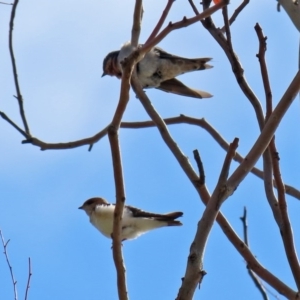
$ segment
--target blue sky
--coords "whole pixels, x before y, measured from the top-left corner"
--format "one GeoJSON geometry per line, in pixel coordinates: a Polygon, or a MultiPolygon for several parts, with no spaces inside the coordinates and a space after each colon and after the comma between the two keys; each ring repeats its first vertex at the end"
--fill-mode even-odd
{"type": "MultiPolygon", "coordinates": [[[[77,209],[87,198],[101,196],[112,202],[116,199],[109,144],[107,137],[96,143],[90,153],[87,147],[60,151],[40,151],[36,146],[20,144],[24,138],[4,120],[0,120],[0,191],[0,227],[6,239],[11,239],[8,248],[21,299],[24,293],[28,271],[28,256],[32,261],[32,277],[29,299],[72,299],[76,300],[117,299],[116,276],[111,250],[111,241],[102,236],[89,224],[87,216],[77,209]]],[[[90,136],[99,131],[110,122],[118,101],[120,81],[111,77],[102,77],[102,60],[109,51],[116,50],[130,38],[134,1],[67,1],[20,1],[15,22],[14,47],[27,118],[33,136],[47,142],[66,142],[90,136]]],[[[131,205],[155,212],[184,211],[182,227],[166,228],[149,233],[133,241],[125,242],[123,248],[127,271],[128,288],[130,299],[174,299],[184,275],[189,248],[204,208],[194,189],[165,145],[156,128],[134,130],[122,128],[120,135],[127,201],[131,205]]],[[[179,79],[190,86],[210,92],[215,96],[204,101],[167,94],[157,90],[148,90],[147,94],[162,117],[171,117],[183,114],[197,118],[205,118],[230,143],[236,136],[240,139],[238,151],[243,155],[247,153],[258,136],[259,130],[253,109],[237,85],[228,61],[219,46],[199,23],[173,32],[159,45],[167,51],[185,57],[212,57],[214,69],[184,75],[179,79]]],[[[285,13],[276,11],[276,1],[251,1],[232,27],[232,42],[245,71],[246,79],[264,106],[264,92],[257,57],[258,45],[254,26],[258,21],[268,39],[267,61],[275,106],[297,71],[298,61],[299,34],[285,13]]],[[[264,195],[263,182],[250,173],[221,209],[238,234],[243,235],[240,219],[245,205],[248,209],[249,235],[251,249],[261,263],[288,285],[296,288],[285,257],[279,233],[264,195]]],[[[208,273],[194,299],[261,299],[249,277],[244,261],[215,223],[208,241],[204,259],[204,269],[208,273]]],[[[212,192],[216,184],[225,154],[211,137],[202,129],[186,125],[172,125],[169,130],[194,167],[193,150],[198,148],[204,164],[208,189],[212,192]]],[[[276,136],[283,180],[299,189],[300,114],[299,99],[295,100],[278,129],[276,136]]],[[[15,94],[7,41],[11,6],[0,5],[1,81],[0,109],[21,126],[15,94]]],[[[145,1],[143,26],[140,41],[146,40],[158,19],[166,1],[145,1]]],[[[13,299],[12,286],[3,254],[0,258],[0,299],[13,299]]],[[[149,120],[138,100],[132,95],[124,116],[124,121],[149,120]]],[[[289,211],[294,231],[296,244],[299,249],[299,200],[287,197],[289,211]]],[[[184,16],[192,17],[193,13],[186,1],[175,1],[167,20],[175,22],[184,16]]],[[[220,11],[213,16],[217,25],[222,27],[222,15],[220,11]]],[[[240,2],[232,1],[229,8],[231,14],[240,2]]],[[[231,172],[238,165],[233,162],[231,172]]]]}

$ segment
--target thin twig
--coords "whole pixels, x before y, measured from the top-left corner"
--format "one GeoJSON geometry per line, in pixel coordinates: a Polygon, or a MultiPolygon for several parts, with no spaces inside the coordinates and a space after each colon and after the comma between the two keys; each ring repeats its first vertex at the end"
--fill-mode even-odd
{"type": "Polygon", "coordinates": [[[10,240],[9,239],[6,243],[5,241],[1,230],[0,229],[0,234],[4,251],[4,253],[8,267],[9,267],[10,274],[13,286],[14,298],[16,300],[18,300],[17,287],[17,281],[15,280],[11,264],[10,263],[10,262],[7,251],[7,247],[10,240]]]}
{"type": "Polygon", "coordinates": [[[204,252],[208,237],[218,213],[222,203],[219,201],[223,198],[222,194],[226,191],[226,183],[229,172],[230,165],[235,154],[235,151],[238,146],[238,139],[235,139],[230,146],[225,158],[218,182],[214,191],[205,209],[201,218],[198,223],[197,230],[194,240],[191,244],[187,264],[185,275],[178,293],[176,300],[190,300],[192,299],[196,288],[199,283],[200,278],[199,277],[200,273],[203,269],[203,262],[204,252]]]}
{"type": "Polygon", "coordinates": [[[9,5],[13,5],[13,3],[10,3],[0,2],[0,4],[9,5]]]}
{"type": "MultiPolygon", "coordinates": [[[[282,219],[281,214],[279,208],[278,201],[274,193],[274,186],[273,171],[271,154],[269,146],[263,154],[264,182],[265,191],[268,202],[273,213],[274,218],[279,227],[280,227],[282,223],[282,219]]],[[[268,74],[267,67],[265,59],[265,53],[267,49],[267,44],[266,42],[267,38],[263,34],[261,27],[257,23],[254,28],[257,34],[259,42],[259,50],[257,56],[260,66],[263,84],[264,86],[266,102],[266,114],[265,121],[267,121],[271,114],[273,110],[271,89],[268,74]]]]}
{"type": "Polygon", "coordinates": [[[256,55],[259,61],[260,65],[263,83],[264,87],[266,102],[266,114],[267,118],[271,115],[272,111],[272,95],[267,68],[266,62],[265,59],[265,53],[267,49],[267,45],[266,43],[267,37],[264,36],[261,28],[259,24],[257,22],[255,26],[256,27],[254,27],[258,37],[259,41],[259,53],[256,55]]]}
{"type": "Polygon", "coordinates": [[[193,151],[194,155],[194,158],[197,164],[198,169],[199,173],[199,183],[202,185],[206,184],[205,183],[205,173],[202,161],[198,150],[197,149],[193,151]]]}
{"type": "MultiPolygon", "coordinates": [[[[202,25],[207,29],[221,47],[222,48],[230,63],[237,82],[247,98],[252,105],[255,111],[257,119],[261,130],[264,126],[264,116],[262,108],[260,103],[257,97],[252,90],[248,84],[246,80],[244,75],[244,71],[240,63],[236,54],[230,46],[227,41],[220,29],[216,28],[211,17],[207,17],[204,21],[201,21],[202,25]]],[[[189,0],[189,2],[196,15],[199,15],[199,12],[193,2],[193,0],[189,0]]]]}
{"type": "Polygon", "coordinates": [[[18,78],[16,63],[14,55],[13,46],[13,38],[14,20],[16,12],[16,10],[19,0],[15,0],[13,4],[12,9],[9,28],[9,48],[11,59],[13,71],[13,75],[16,89],[17,96],[16,97],[18,101],[21,118],[23,122],[24,127],[27,134],[30,135],[30,132],[28,124],[26,118],[23,103],[23,99],[20,88],[18,78]]]}
{"type": "Polygon", "coordinates": [[[224,6],[222,9],[223,16],[224,22],[225,26],[224,24],[227,39],[227,43],[228,43],[230,49],[233,49],[232,45],[231,36],[230,26],[228,18],[228,11],[227,6],[224,6]]]}
{"type": "Polygon", "coordinates": [[[172,6],[172,4],[176,1],[174,0],[168,0],[167,4],[162,14],[160,19],[155,27],[153,31],[149,37],[146,41],[145,44],[149,43],[149,41],[150,41],[157,35],[166,19],[167,16],[172,6]]]}
{"type": "MultiPolygon", "coordinates": [[[[251,0],[244,0],[238,7],[234,12],[232,16],[230,17],[229,21],[229,25],[232,25],[234,21],[235,21],[237,17],[250,1],[251,0]]],[[[225,30],[225,26],[221,29],[223,33],[225,30]]]]}
{"type": "MultiPolygon", "coordinates": [[[[264,286],[260,279],[257,276],[249,267],[248,269],[248,273],[251,278],[261,294],[264,300],[268,300],[269,299],[264,286]]],[[[244,209],[244,213],[242,217],[240,217],[241,220],[243,225],[244,239],[245,244],[249,247],[248,233],[247,214],[247,210],[245,206],[244,209]]]]}
{"type": "Polygon", "coordinates": [[[141,53],[146,53],[166,37],[171,31],[185,27],[189,26],[211,15],[220,9],[224,6],[228,4],[228,0],[222,0],[221,2],[211,7],[195,17],[189,18],[184,17],[183,20],[175,23],[170,22],[165,29],[164,29],[154,38],[150,40],[142,46],[141,51],[141,53]]]}
{"type": "Polygon", "coordinates": [[[28,260],[29,268],[28,278],[26,287],[25,296],[24,300],[27,300],[28,293],[30,286],[30,282],[32,274],[31,265],[31,260],[29,256],[28,260]]]}
{"type": "Polygon", "coordinates": [[[294,277],[295,282],[299,291],[300,287],[300,270],[299,261],[294,241],[293,233],[288,214],[287,207],[287,203],[285,198],[285,194],[284,185],[280,174],[279,157],[276,147],[275,143],[275,139],[272,139],[269,147],[272,155],[272,159],[274,176],[277,186],[279,207],[281,214],[282,220],[282,224],[280,224],[280,231],[288,261],[294,277]]]}

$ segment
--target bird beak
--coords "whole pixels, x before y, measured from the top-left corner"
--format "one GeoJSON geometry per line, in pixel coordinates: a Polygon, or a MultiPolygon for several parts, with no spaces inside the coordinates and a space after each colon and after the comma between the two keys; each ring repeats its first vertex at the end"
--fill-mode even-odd
{"type": "Polygon", "coordinates": [[[79,206],[81,207],[78,207],[78,209],[83,209],[83,206],[79,206]]]}
{"type": "Polygon", "coordinates": [[[107,75],[105,72],[104,72],[101,77],[103,77],[107,75]]]}

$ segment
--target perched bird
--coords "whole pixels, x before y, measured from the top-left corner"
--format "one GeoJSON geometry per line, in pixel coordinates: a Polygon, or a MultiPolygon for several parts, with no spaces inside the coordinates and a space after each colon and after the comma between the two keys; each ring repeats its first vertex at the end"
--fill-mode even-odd
{"type": "MultiPolygon", "coordinates": [[[[182,224],[180,221],[174,220],[183,215],[183,212],[173,212],[165,214],[159,214],[146,212],[137,208],[125,205],[121,222],[122,231],[121,232],[121,237],[122,241],[130,239],[134,239],[150,230],[167,226],[181,226],[182,224]]],[[[84,202],[79,208],[84,210],[89,217],[92,224],[104,235],[110,239],[113,231],[113,222],[115,205],[109,203],[105,200],[103,198],[95,197],[84,202]]]]}
{"type": "MultiPolygon", "coordinates": [[[[198,58],[192,59],[176,56],[166,52],[160,48],[154,47],[149,51],[141,61],[136,64],[137,75],[140,83],[143,88],[156,88],[166,92],[168,92],[184,96],[196,98],[208,98],[213,96],[205,91],[203,91],[190,88],[174,77],[185,73],[212,68],[212,65],[205,64],[212,59],[210,58],[198,58]]],[[[123,45],[120,51],[115,51],[111,52],[104,58],[103,65],[103,73],[102,77],[106,75],[115,76],[118,78],[122,78],[122,68],[120,62],[126,58],[134,49],[130,42],[123,45]]]]}

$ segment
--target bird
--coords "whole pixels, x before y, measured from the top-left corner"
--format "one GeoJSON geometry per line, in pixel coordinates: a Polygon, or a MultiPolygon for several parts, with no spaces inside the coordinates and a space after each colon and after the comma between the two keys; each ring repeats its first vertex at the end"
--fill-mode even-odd
{"type": "MultiPolygon", "coordinates": [[[[159,89],[165,92],[172,93],[184,96],[196,98],[209,98],[213,96],[210,93],[203,91],[191,88],[183,84],[183,83],[174,77],[189,72],[208,69],[212,68],[212,66],[206,63],[212,59],[210,58],[185,58],[171,54],[158,47],[153,47],[144,57],[143,59],[136,64],[137,77],[141,85],[144,89],[151,88],[159,89]]],[[[112,51],[103,59],[103,72],[102,77],[106,75],[115,76],[120,79],[122,76],[122,71],[121,62],[135,49],[130,42],[126,42],[119,51],[112,51]]]]}
{"type": "MultiPolygon", "coordinates": [[[[180,226],[183,224],[176,219],[182,216],[183,212],[174,212],[163,214],[152,213],[130,206],[124,206],[123,215],[121,221],[121,239],[122,241],[134,239],[147,232],[154,229],[167,226],[180,226]]],[[[87,200],[78,208],[84,210],[89,217],[92,224],[106,237],[111,238],[112,236],[115,205],[107,202],[104,198],[99,197],[95,197],[87,200]]]]}

